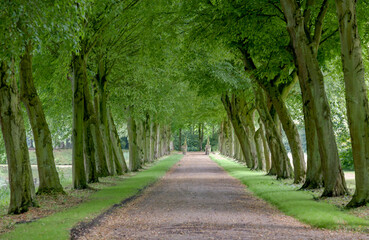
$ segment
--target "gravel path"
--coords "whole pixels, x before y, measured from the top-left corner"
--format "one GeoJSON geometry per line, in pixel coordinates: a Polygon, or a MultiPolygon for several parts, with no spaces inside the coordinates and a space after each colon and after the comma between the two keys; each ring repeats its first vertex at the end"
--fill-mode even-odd
{"type": "Polygon", "coordinates": [[[151,187],[145,190],[143,195],[122,207],[105,216],[101,224],[93,228],[84,236],[79,239],[223,239],[369,239],[369,236],[350,233],[313,229],[291,217],[286,216],[265,202],[249,193],[239,181],[230,176],[207,156],[199,153],[191,153],[187,155],[168,172],[165,177],[151,187]]]}

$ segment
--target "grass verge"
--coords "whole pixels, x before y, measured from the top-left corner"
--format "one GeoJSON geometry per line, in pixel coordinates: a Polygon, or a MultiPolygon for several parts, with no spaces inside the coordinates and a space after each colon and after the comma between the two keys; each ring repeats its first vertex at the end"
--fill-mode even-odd
{"type": "Polygon", "coordinates": [[[325,202],[316,201],[311,193],[307,191],[296,191],[296,187],[285,184],[281,181],[276,180],[274,177],[266,176],[264,172],[251,171],[246,167],[238,163],[219,156],[211,155],[211,159],[228,172],[232,176],[240,180],[251,192],[275,206],[282,212],[314,227],[332,229],[345,229],[369,232],[369,221],[367,220],[350,215],[347,211],[325,202]]]}
{"type": "Polygon", "coordinates": [[[146,186],[151,184],[158,180],[162,176],[177,162],[184,156],[177,154],[176,155],[172,155],[162,160],[147,170],[142,171],[131,177],[117,184],[117,185],[105,188],[91,195],[87,201],[75,207],[69,209],[38,220],[34,222],[17,225],[13,231],[0,236],[0,239],[25,239],[29,240],[34,239],[50,239],[54,240],[59,239],[70,239],[70,229],[78,223],[82,221],[89,221],[111,207],[112,205],[117,204],[128,198],[133,196],[146,186]]]}

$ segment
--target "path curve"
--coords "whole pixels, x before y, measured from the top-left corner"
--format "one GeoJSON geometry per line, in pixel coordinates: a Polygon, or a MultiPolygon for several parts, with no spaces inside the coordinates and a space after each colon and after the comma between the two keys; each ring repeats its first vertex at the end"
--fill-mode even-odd
{"type": "Polygon", "coordinates": [[[105,217],[102,224],[93,228],[84,236],[79,239],[222,239],[369,239],[366,235],[333,231],[313,229],[291,217],[284,215],[264,201],[245,191],[245,186],[234,178],[230,176],[207,156],[202,153],[189,153],[178,163],[156,184],[144,191],[143,195],[105,217]]]}

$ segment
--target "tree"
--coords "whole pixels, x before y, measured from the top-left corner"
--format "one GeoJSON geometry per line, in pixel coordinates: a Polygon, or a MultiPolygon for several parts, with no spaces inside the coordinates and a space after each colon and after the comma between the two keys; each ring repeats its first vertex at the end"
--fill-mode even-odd
{"type": "Polygon", "coordinates": [[[297,66],[300,85],[305,86],[301,90],[307,90],[305,94],[312,103],[312,115],[314,119],[317,130],[319,144],[319,148],[322,165],[324,184],[325,189],[322,196],[339,196],[347,193],[346,185],[340,163],[330,114],[330,110],[327,98],[325,94],[324,85],[324,78],[317,59],[317,51],[320,43],[323,20],[328,8],[328,1],[323,1],[315,25],[314,35],[311,38],[311,32],[306,28],[311,12],[312,2],[307,1],[304,12],[296,1],[292,0],[280,0],[287,23],[287,28],[292,42],[297,66]]]}
{"type": "Polygon", "coordinates": [[[35,191],[26,139],[26,133],[20,106],[20,99],[15,77],[14,74],[14,60],[11,69],[10,69],[5,61],[2,61],[0,67],[1,84],[0,93],[0,122],[8,160],[8,169],[11,197],[8,212],[10,214],[18,214],[28,211],[28,208],[35,205],[35,191]],[[7,73],[12,70],[11,76],[7,73]]]}
{"type": "Polygon", "coordinates": [[[30,40],[25,47],[25,52],[20,61],[20,93],[22,101],[26,107],[33,133],[36,147],[36,151],[39,179],[40,182],[37,193],[39,194],[60,192],[65,193],[60,183],[58,173],[57,173],[54,159],[51,135],[45,116],[40,99],[39,98],[35,86],[34,86],[32,66],[32,44],[30,40]]]}
{"type": "Polygon", "coordinates": [[[346,1],[336,1],[336,6],[340,32],[341,46],[341,54],[344,77],[347,112],[348,120],[350,131],[355,172],[356,187],[354,196],[348,205],[350,207],[364,206],[369,200],[369,113],[367,89],[365,81],[365,74],[362,56],[362,50],[359,36],[356,9],[356,1],[348,0],[346,1]]]}

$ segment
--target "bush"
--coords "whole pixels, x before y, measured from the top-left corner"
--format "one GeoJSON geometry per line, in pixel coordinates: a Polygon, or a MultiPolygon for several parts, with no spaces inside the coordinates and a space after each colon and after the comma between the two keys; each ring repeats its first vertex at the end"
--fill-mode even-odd
{"type": "Polygon", "coordinates": [[[7,164],[7,159],[6,155],[5,146],[1,135],[0,140],[0,164],[7,164]]]}
{"type": "Polygon", "coordinates": [[[345,170],[354,170],[353,156],[352,152],[352,148],[348,148],[343,150],[339,152],[340,156],[341,162],[342,164],[342,168],[345,170]]]}
{"type": "Polygon", "coordinates": [[[0,150],[0,164],[7,164],[7,160],[6,153],[5,152],[1,152],[0,150]]]}

